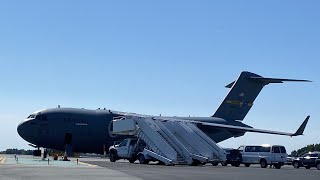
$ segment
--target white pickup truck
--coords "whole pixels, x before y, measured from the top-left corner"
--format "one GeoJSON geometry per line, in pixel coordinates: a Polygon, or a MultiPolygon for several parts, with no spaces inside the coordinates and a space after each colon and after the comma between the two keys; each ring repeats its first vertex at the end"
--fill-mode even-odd
{"type": "Polygon", "coordinates": [[[125,159],[129,160],[130,163],[134,163],[138,158],[141,164],[148,164],[149,162],[150,161],[144,158],[146,156],[141,155],[145,146],[146,146],[145,142],[139,139],[135,138],[126,138],[128,139],[124,139],[120,144],[111,146],[109,149],[110,155],[110,161],[113,162],[114,162],[120,159],[125,159]]]}

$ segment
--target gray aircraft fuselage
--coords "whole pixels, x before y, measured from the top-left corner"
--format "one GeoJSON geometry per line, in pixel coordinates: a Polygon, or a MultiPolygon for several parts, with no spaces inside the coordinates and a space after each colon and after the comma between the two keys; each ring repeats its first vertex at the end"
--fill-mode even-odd
{"type": "MultiPolygon", "coordinates": [[[[114,118],[125,115],[126,113],[102,109],[94,110],[70,108],[53,108],[35,112],[18,125],[17,130],[20,136],[27,141],[39,147],[50,148],[48,149],[64,150],[65,148],[66,141],[71,141],[72,147],[74,152],[95,153],[103,153],[105,148],[106,152],[109,146],[113,145],[115,141],[120,141],[126,137],[122,136],[115,136],[109,133],[110,129],[109,124],[114,118]]],[[[236,137],[244,135],[245,132],[237,131],[232,132],[218,128],[206,127],[202,127],[198,127],[211,137],[215,142],[220,142],[231,137],[236,137]]],[[[251,127],[237,121],[229,122],[220,118],[210,117],[173,117],[176,119],[182,119],[187,120],[212,122],[222,124],[235,125],[245,127],[251,127]]]]}

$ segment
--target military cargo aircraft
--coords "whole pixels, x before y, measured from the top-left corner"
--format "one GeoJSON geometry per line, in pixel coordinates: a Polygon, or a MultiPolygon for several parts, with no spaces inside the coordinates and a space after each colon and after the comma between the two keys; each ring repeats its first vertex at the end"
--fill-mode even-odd
{"type": "MultiPolygon", "coordinates": [[[[54,108],[37,111],[28,116],[24,121],[19,124],[17,130],[20,136],[25,140],[29,142],[35,147],[41,147],[45,148],[66,151],[69,155],[73,152],[93,153],[97,153],[101,154],[107,151],[109,146],[113,145],[115,141],[120,141],[126,137],[114,135],[110,133],[111,129],[110,124],[113,119],[129,115],[130,113],[115,111],[107,109],[100,109],[94,110],[70,108],[59,108],[54,108]]],[[[180,119],[190,121],[194,123],[205,133],[217,143],[233,137],[243,136],[247,132],[252,132],[292,136],[302,135],[310,116],[308,116],[295,133],[291,133],[272,131],[268,130],[256,129],[242,122],[253,105],[254,101],[264,86],[274,83],[282,83],[286,81],[307,82],[311,82],[307,80],[268,78],[249,72],[243,71],[240,75],[237,80],[225,86],[231,89],[215,113],[210,117],[172,117],[174,119],[180,119]]],[[[162,116],[152,116],[159,119],[162,116]]],[[[137,116],[144,116],[146,115],[133,114],[137,116]]],[[[165,117],[167,119],[171,117],[165,117]]]]}

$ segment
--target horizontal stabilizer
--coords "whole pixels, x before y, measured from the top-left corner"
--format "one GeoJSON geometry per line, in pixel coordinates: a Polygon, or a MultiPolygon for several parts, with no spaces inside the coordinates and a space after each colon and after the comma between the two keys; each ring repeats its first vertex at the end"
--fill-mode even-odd
{"type": "MultiPolygon", "coordinates": [[[[266,85],[270,83],[275,83],[292,82],[313,82],[309,80],[292,79],[288,79],[274,78],[267,78],[256,76],[250,76],[252,77],[248,77],[245,79],[252,80],[256,80],[256,81],[264,83],[266,85]]],[[[232,88],[232,87],[235,83],[237,81],[234,81],[224,87],[228,88],[232,88]]]]}
{"type": "Polygon", "coordinates": [[[284,79],[276,78],[272,78],[256,77],[248,77],[248,79],[256,80],[262,82],[267,83],[265,84],[274,83],[282,83],[286,81],[291,82],[289,81],[294,82],[312,82],[308,80],[289,79],[284,79]]]}

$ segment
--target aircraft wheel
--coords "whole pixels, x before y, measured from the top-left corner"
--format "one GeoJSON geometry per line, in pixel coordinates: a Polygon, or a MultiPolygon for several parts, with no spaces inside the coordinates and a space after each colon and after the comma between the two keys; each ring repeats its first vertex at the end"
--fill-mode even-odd
{"type": "Polygon", "coordinates": [[[261,159],[263,160],[260,160],[260,164],[261,168],[266,168],[268,165],[265,159],[261,159]]]}
{"type": "Polygon", "coordinates": [[[111,152],[110,155],[109,160],[110,158],[110,162],[116,162],[117,158],[117,156],[115,152],[111,152]]]}

